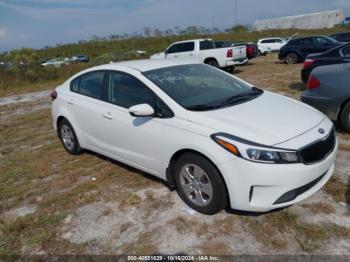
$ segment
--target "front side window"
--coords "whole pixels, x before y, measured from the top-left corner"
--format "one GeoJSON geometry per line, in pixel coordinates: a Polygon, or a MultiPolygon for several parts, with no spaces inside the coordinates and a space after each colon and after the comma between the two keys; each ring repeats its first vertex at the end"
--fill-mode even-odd
{"type": "Polygon", "coordinates": [[[181,44],[175,44],[173,45],[169,48],[167,53],[171,54],[172,53],[176,53],[181,52],[181,44]]]}
{"type": "Polygon", "coordinates": [[[190,64],[163,68],[144,72],[143,74],[161,89],[176,102],[183,107],[189,110],[209,110],[231,105],[232,105],[238,101],[243,102],[258,94],[261,94],[261,91],[254,90],[249,85],[244,82],[210,66],[199,64],[190,64]]]}
{"type": "Polygon", "coordinates": [[[102,97],[102,90],[103,86],[104,72],[102,71],[95,71],[97,72],[92,72],[85,74],[78,78],[74,80],[73,81],[71,85],[71,91],[90,97],[97,99],[101,99],[102,97]]]}
{"type": "Polygon", "coordinates": [[[125,108],[129,108],[135,105],[147,103],[153,107],[155,106],[155,97],[152,91],[147,87],[143,83],[137,79],[127,74],[122,73],[118,72],[110,72],[108,79],[108,102],[125,108]]]}

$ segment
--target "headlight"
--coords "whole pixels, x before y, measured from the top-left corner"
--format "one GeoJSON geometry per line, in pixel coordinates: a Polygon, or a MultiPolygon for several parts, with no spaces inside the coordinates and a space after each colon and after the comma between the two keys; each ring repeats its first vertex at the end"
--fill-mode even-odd
{"type": "Polygon", "coordinates": [[[280,149],[266,146],[258,144],[233,136],[226,134],[222,134],[218,133],[211,136],[214,141],[228,151],[237,156],[245,159],[250,161],[264,163],[282,164],[299,163],[300,161],[299,155],[297,151],[280,149]]]}

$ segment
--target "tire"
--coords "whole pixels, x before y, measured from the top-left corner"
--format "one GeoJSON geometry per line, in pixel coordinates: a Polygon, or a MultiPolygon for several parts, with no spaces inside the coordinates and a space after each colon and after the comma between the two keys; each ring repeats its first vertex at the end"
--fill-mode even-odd
{"type": "Polygon", "coordinates": [[[235,66],[229,66],[231,67],[227,67],[226,70],[227,72],[233,74],[235,69],[235,66]]]}
{"type": "Polygon", "coordinates": [[[295,53],[288,53],[285,58],[285,63],[288,64],[294,64],[298,63],[299,59],[298,55],[295,53]]]}
{"type": "Polygon", "coordinates": [[[178,194],[185,203],[193,209],[203,214],[212,215],[217,213],[227,207],[228,200],[226,186],[217,168],[208,160],[204,157],[194,153],[186,153],[177,160],[174,170],[174,176],[178,194]]]}
{"type": "Polygon", "coordinates": [[[219,64],[214,60],[212,59],[210,59],[206,61],[205,64],[212,66],[216,68],[219,68],[219,64]]]}
{"type": "Polygon", "coordinates": [[[259,50],[258,49],[257,56],[258,57],[262,55],[262,52],[259,50]]]}
{"type": "Polygon", "coordinates": [[[65,119],[64,119],[59,123],[58,130],[58,135],[66,151],[70,154],[74,155],[78,155],[82,153],[83,149],[81,148],[75,132],[71,124],[65,119]]]}
{"type": "Polygon", "coordinates": [[[349,133],[350,133],[350,102],[348,102],[344,107],[341,113],[340,118],[341,124],[345,130],[349,133]]]}

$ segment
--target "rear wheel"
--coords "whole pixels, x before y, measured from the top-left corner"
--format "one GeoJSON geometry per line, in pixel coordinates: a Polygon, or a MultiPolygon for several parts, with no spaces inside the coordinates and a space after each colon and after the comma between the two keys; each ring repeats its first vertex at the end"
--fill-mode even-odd
{"type": "Polygon", "coordinates": [[[77,155],[81,153],[83,151],[79,144],[76,134],[71,124],[65,119],[64,119],[59,123],[58,130],[58,134],[61,141],[64,147],[67,152],[73,155],[77,155]]]}
{"type": "Polygon", "coordinates": [[[219,68],[219,64],[214,59],[210,59],[205,62],[205,63],[216,68],[219,68]]]}
{"type": "Polygon", "coordinates": [[[189,206],[200,213],[211,215],[219,212],[227,206],[227,196],[225,184],[220,174],[214,165],[207,159],[197,154],[191,153],[186,153],[177,160],[174,170],[174,173],[177,191],[182,200],[189,206]]]}
{"type": "Polygon", "coordinates": [[[343,127],[346,131],[350,133],[350,102],[348,102],[344,107],[343,109],[340,117],[341,123],[343,127]]]}
{"type": "Polygon", "coordinates": [[[286,56],[285,60],[286,64],[294,64],[298,63],[298,61],[299,59],[297,54],[295,53],[288,53],[286,56]]]}

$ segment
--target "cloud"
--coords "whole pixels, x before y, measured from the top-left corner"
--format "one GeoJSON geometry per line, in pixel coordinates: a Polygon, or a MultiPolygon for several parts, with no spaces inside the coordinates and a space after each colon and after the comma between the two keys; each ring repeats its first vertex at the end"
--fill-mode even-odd
{"type": "Polygon", "coordinates": [[[1,27],[0,25],[0,39],[4,39],[6,37],[8,33],[8,29],[4,27],[1,27]]]}

